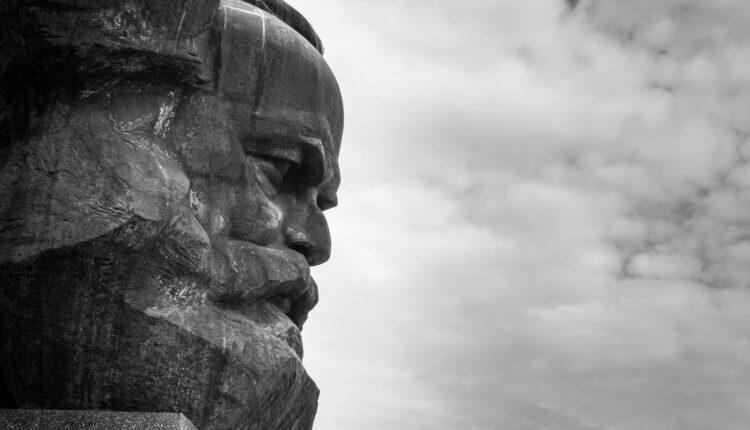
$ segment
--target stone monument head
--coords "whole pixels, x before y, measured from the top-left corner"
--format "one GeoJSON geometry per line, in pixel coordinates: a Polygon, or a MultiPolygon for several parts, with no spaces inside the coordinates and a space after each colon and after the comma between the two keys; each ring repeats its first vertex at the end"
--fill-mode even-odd
{"type": "Polygon", "coordinates": [[[0,57],[0,345],[0,408],[97,409],[182,412],[200,428],[311,428],[319,392],[302,365],[301,327],[319,296],[309,268],[326,261],[330,254],[330,237],[323,211],[336,205],[339,172],[337,160],[343,129],[343,107],[336,80],[323,59],[320,40],[304,18],[281,0],[121,0],[13,0],[0,7],[2,50],[0,57]]]}

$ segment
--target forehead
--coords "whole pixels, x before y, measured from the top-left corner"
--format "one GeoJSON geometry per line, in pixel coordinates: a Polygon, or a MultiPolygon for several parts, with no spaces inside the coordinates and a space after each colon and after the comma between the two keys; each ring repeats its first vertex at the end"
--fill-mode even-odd
{"type": "Polygon", "coordinates": [[[329,67],[316,49],[294,30],[275,17],[251,5],[235,0],[226,0],[221,3],[216,23],[221,37],[217,83],[218,95],[227,101],[229,119],[241,138],[256,138],[260,141],[272,142],[282,140],[317,139],[323,144],[329,163],[335,165],[339,149],[343,125],[343,108],[338,85],[329,67]]]}

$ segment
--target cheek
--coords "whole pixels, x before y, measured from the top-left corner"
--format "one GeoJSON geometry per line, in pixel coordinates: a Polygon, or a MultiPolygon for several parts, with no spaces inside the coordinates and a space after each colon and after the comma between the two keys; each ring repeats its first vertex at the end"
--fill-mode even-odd
{"type": "Polygon", "coordinates": [[[283,213],[280,208],[267,198],[256,183],[252,183],[249,187],[243,189],[238,196],[237,203],[233,209],[232,213],[230,237],[240,240],[251,242],[260,245],[271,245],[279,239],[283,218],[283,213]]]}
{"type": "Polygon", "coordinates": [[[192,212],[212,238],[231,239],[249,242],[259,245],[266,246],[276,243],[279,237],[284,218],[282,210],[262,192],[258,183],[254,180],[230,181],[194,175],[191,179],[191,189],[189,196],[192,212]]]}

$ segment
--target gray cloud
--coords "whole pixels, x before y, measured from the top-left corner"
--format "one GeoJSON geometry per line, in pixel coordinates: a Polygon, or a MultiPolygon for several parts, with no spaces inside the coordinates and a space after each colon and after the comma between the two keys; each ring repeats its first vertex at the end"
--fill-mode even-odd
{"type": "Polygon", "coordinates": [[[340,80],[347,110],[340,206],[329,214],[335,247],[331,262],[317,270],[322,299],[306,328],[307,365],[322,389],[318,428],[616,429],[737,429],[750,420],[748,375],[750,254],[750,144],[748,140],[748,30],[744,21],[750,6],[738,0],[712,2],[583,0],[572,13],[562,2],[478,0],[457,8],[456,3],[324,0],[293,3],[315,24],[327,46],[327,57],[340,80]]]}

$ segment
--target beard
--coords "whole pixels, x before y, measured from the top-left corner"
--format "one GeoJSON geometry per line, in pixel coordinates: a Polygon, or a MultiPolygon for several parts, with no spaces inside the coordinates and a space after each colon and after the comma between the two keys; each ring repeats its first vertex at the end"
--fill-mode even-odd
{"type": "Polygon", "coordinates": [[[189,211],[181,211],[165,223],[137,218],[93,240],[43,252],[27,260],[0,265],[0,305],[2,348],[4,407],[181,412],[200,428],[246,428],[250,429],[311,428],[317,406],[318,390],[302,365],[301,325],[317,300],[317,290],[304,257],[294,251],[269,248],[245,242],[209,238],[189,211]]]}

